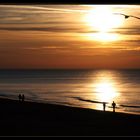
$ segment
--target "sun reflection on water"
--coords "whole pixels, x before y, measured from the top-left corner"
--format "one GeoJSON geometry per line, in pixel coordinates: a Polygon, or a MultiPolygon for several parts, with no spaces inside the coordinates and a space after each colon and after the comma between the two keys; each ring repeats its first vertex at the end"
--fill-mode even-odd
{"type": "Polygon", "coordinates": [[[97,95],[100,100],[100,101],[104,102],[108,102],[114,100],[114,98],[118,96],[119,93],[117,92],[115,87],[113,83],[111,81],[107,80],[102,80],[98,83],[97,83],[95,91],[98,93],[97,95]]]}
{"type": "MultiPolygon", "coordinates": [[[[116,101],[117,103],[117,99],[120,95],[120,93],[118,91],[116,84],[117,80],[116,82],[114,78],[113,80],[113,77],[111,73],[108,73],[104,72],[106,73],[101,73],[96,75],[96,80],[93,84],[94,88],[93,86],[93,92],[96,94],[93,94],[97,97],[93,97],[97,100],[101,102],[108,102],[106,103],[110,104],[113,102],[111,101],[116,101]]],[[[98,109],[102,110],[103,106],[102,104],[97,104],[94,106],[97,110],[98,109]]]]}

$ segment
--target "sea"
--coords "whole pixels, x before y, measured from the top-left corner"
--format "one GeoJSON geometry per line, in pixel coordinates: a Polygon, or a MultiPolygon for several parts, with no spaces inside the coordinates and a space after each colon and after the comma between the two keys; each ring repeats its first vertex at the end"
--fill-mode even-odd
{"type": "Polygon", "coordinates": [[[69,69],[65,70],[59,69],[49,69],[47,70],[0,70],[0,98],[7,98],[11,99],[18,100],[18,94],[25,94],[25,101],[38,102],[45,103],[58,104],[68,106],[72,106],[76,107],[85,108],[103,111],[103,102],[107,103],[106,104],[106,111],[113,111],[112,104],[113,100],[116,104],[116,112],[121,112],[125,113],[138,114],[140,115],[140,70],[136,69],[130,70],[131,69],[123,70],[81,70],[73,70],[69,69]]]}

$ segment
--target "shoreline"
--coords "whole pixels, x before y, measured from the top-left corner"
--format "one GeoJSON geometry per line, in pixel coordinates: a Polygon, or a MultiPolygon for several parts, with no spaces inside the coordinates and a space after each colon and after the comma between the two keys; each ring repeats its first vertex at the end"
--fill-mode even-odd
{"type": "MultiPolygon", "coordinates": [[[[90,110],[99,111],[103,112],[103,110],[93,108],[83,107],[77,105],[69,104],[64,104],[60,102],[61,103],[57,102],[52,102],[48,101],[44,102],[46,101],[36,100],[37,101],[33,100],[28,100],[30,99],[27,100],[26,98],[26,102],[35,103],[47,105],[47,104],[52,105],[64,106],[69,107],[77,108],[81,109],[85,109],[90,110]]],[[[128,111],[122,112],[124,111],[118,111],[116,106],[116,113],[126,114],[135,115],[140,115],[140,113],[137,113],[135,112],[136,113],[128,111]]],[[[1,96],[0,97],[0,101],[2,99],[14,101],[18,101],[18,99],[5,97],[1,96]]],[[[107,108],[105,112],[113,112],[113,108],[112,110],[107,110],[107,108]]],[[[102,102],[99,103],[102,104],[102,102]]]]}
{"type": "Polygon", "coordinates": [[[16,100],[0,98],[0,109],[1,113],[0,118],[0,136],[140,136],[139,129],[140,131],[140,115],[123,113],[117,112],[115,113],[107,111],[105,112],[97,110],[83,108],[66,106],[47,103],[40,103],[27,101],[23,102],[16,100]]]}

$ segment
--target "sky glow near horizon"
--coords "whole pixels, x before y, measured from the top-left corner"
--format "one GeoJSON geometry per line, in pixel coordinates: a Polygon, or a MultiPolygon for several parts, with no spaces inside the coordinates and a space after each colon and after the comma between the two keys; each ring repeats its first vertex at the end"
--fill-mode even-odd
{"type": "Polygon", "coordinates": [[[121,15],[116,15],[113,13],[123,13],[127,15],[133,15],[139,17],[140,13],[140,5],[0,5],[0,68],[69,68],[140,68],[140,20],[132,17],[126,19],[121,15]]]}

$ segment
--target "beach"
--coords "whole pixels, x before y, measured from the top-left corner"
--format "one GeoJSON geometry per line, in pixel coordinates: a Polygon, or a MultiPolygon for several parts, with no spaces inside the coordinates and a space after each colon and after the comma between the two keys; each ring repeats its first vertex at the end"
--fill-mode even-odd
{"type": "Polygon", "coordinates": [[[47,4],[43,3],[33,4],[24,4],[12,3],[0,5],[0,95],[0,136],[53,136],[119,136],[140,136],[140,62],[140,36],[139,13],[140,9],[140,5],[101,5],[97,5],[92,0],[92,5],[74,4],[47,4]]]}
{"type": "Polygon", "coordinates": [[[124,113],[117,113],[100,111],[96,110],[65,106],[45,103],[41,103],[31,102],[25,100],[25,102],[20,102],[17,100],[6,99],[0,98],[0,113],[1,111],[0,120],[0,136],[139,136],[140,124],[140,115],[135,115],[124,113]]]}

